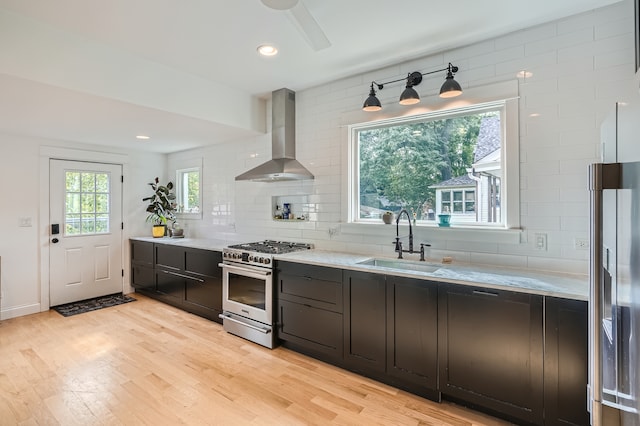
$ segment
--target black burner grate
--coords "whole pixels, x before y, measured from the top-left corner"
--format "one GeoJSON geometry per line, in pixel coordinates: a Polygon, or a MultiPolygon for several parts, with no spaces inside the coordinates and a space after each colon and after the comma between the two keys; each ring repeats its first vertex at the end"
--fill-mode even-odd
{"type": "Polygon", "coordinates": [[[264,241],[231,245],[228,248],[237,249],[261,253],[278,254],[288,253],[303,250],[307,250],[312,248],[312,244],[290,242],[270,240],[266,240],[264,241]]]}

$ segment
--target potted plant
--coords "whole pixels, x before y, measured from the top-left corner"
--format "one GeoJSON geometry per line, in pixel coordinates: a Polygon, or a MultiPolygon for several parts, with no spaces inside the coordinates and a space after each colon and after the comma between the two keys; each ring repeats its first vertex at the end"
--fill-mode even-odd
{"type": "Polygon", "coordinates": [[[166,226],[168,221],[175,221],[175,211],[176,205],[174,201],[176,197],[172,191],[173,187],[173,183],[169,182],[165,185],[160,185],[157,176],[153,182],[149,184],[154,192],[151,196],[143,198],[142,201],[149,202],[146,211],[149,213],[145,221],[153,224],[153,237],[163,237],[166,232],[166,226]]]}

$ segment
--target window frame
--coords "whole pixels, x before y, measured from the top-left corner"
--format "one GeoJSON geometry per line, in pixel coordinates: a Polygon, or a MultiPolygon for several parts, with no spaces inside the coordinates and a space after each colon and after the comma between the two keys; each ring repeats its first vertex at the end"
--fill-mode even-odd
{"type": "MultiPolygon", "coordinates": [[[[501,224],[483,223],[457,224],[452,227],[483,230],[504,230],[509,229],[520,230],[520,197],[519,182],[520,178],[519,165],[519,100],[517,79],[464,90],[465,100],[442,100],[436,96],[424,97],[423,100],[425,105],[408,110],[404,107],[391,105],[388,112],[376,114],[355,112],[345,114],[343,118],[345,131],[344,136],[348,143],[344,152],[346,165],[343,169],[343,189],[345,196],[342,213],[343,220],[349,225],[345,228],[353,229],[378,222],[374,220],[364,220],[359,218],[359,177],[358,173],[359,161],[356,131],[365,128],[383,127],[391,123],[411,122],[423,117],[444,118],[467,113],[474,110],[487,109],[501,105],[503,141],[501,156],[501,168],[504,174],[501,183],[503,218],[501,224]]],[[[437,224],[418,222],[417,226],[430,227],[437,227],[437,224]]]]}
{"type": "Polygon", "coordinates": [[[201,172],[199,167],[187,168],[176,170],[176,203],[178,206],[178,212],[182,215],[188,216],[193,215],[201,215],[202,207],[201,180],[201,172]],[[189,191],[187,187],[187,183],[185,181],[185,175],[189,174],[195,172],[197,173],[198,187],[198,202],[199,208],[198,212],[190,212],[180,211],[180,206],[189,191]]]}
{"type": "Polygon", "coordinates": [[[174,171],[176,202],[179,205],[185,190],[181,177],[184,173],[188,172],[197,171],[198,175],[199,192],[198,196],[199,200],[199,212],[181,212],[176,209],[176,217],[178,221],[183,220],[197,220],[202,219],[203,215],[203,162],[202,158],[177,158],[169,160],[169,169],[174,171]]]}

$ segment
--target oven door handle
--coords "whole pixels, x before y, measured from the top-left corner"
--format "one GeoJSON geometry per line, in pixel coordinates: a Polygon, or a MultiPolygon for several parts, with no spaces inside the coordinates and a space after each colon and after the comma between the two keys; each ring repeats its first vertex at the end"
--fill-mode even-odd
{"type": "Polygon", "coordinates": [[[219,318],[224,320],[225,321],[229,321],[237,323],[243,326],[260,332],[264,334],[267,334],[271,332],[271,329],[267,328],[263,328],[257,327],[242,321],[236,319],[231,317],[231,316],[223,314],[219,314],[219,318]]]}
{"type": "Polygon", "coordinates": [[[260,276],[267,276],[271,275],[272,271],[270,270],[263,270],[255,268],[252,268],[244,266],[239,266],[231,265],[223,263],[219,263],[218,266],[233,272],[239,273],[248,276],[252,274],[260,276]]]}

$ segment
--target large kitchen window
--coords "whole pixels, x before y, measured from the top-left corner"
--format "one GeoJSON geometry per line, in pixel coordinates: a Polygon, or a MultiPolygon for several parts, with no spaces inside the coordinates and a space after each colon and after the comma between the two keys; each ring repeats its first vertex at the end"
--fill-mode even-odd
{"type": "MultiPolygon", "coordinates": [[[[396,213],[403,209],[407,210],[418,225],[437,225],[439,214],[451,214],[451,226],[509,227],[515,224],[506,216],[507,186],[506,153],[518,152],[512,146],[517,144],[517,123],[514,130],[508,131],[510,118],[517,122],[517,102],[512,102],[511,108],[516,108],[515,114],[507,106],[510,101],[492,101],[492,102],[414,115],[391,118],[350,126],[350,162],[352,166],[350,180],[350,223],[380,223],[382,215],[388,211],[396,213]],[[507,140],[507,134],[516,140],[507,140]]],[[[514,200],[518,200],[517,179],[513,179],[514,200]]],[[[511,176],[518,174],[516,157],[511,176]]]]}

